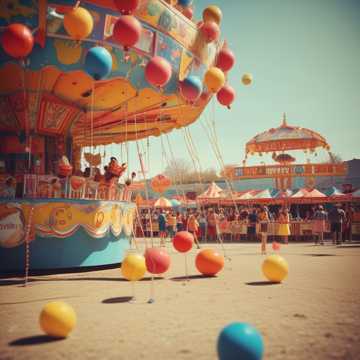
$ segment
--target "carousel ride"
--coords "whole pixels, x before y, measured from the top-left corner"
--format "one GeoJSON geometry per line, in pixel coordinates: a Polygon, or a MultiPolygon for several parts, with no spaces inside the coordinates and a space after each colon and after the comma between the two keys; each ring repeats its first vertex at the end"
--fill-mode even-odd
{"type": "Polygon", "coordinates": [[[316,177],[327,176],[345,176],[347,172],[346,164],[335,162],[333,155],[330,150],[330,146],[324,137],[318,133],[309,129],[296,126],[291,126],[287,124],[286,114],[284,114],[282,123],[279,127],[270,129],[253,137],[246,145],[246,154],[243,162],[243,166],[226,166],[224,172],[226,177],[233,180],[269,178],[274,179],[276,189],[285,192],[292,189],[293,185],[293,179],[299,177],[305,178],[305,187],[309,189],[313,189],[315,185],[315,181],[316,177]],[[245,166],[249,157],[257,155],[261,157],[266,154],[272,154],[271,158],[277,164],[271,165],[267,165],[263,161],[260,165],[252,166],[245,166]],[[312,159],[316,157],[318,151],[326,151],[329,156],[329,162],[317,163],[312,159]],[[297,163],[295,156],[296,151],[301,151],[307,156],[307,160],[305,164],[297,163]]]}
{"type": "Polygon", "coordinates": [[[190,124],[197,120],[215,93],[221,105],[229,107],[234,99],[234,90],[226,83],[228,71],[234,66],[235,57],[225,42],[220,42],[221,10],[213,5],[203,11],[203,20],[196,24],[192,19],[193,11],[189,1],[135,0],[56,0],[52,1],[40,0],[8,0],[0,3],[0,24],[1,36],[0,61],[0,197],[0,271],[18,271],[24,269],[55,269],[120,263],[132,237],[135,206],[125,194],[132,179],[127,180],[122,188],[118,186],[118,179],[126,168],[126,164],[119,165],[114,158],[109,165],[110,178],[101,179],[99,172],[99,146],[137,141],[153,136],[157,137],[190,124]],[[85,155],[90,171],[85,177],[80,166],[85,148],[89,149],[85,155]]]}

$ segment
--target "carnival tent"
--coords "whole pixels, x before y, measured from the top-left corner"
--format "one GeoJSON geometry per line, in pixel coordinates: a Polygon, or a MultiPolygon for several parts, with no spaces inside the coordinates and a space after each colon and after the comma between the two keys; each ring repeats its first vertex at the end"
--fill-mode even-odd
{"type": "Polygon", "coordinates": [[[275,191],[277,192],[273,194],[273,198],[279,199],[282,198],[287,198],[292,196],[293,195],[293,191],[289,189],[285,190],[281,190],[275,191]]]}
{"type": "Polygon", "coordinates": [[[324,192],[327,196],[331,197],[335,197],[340,196],[340,197],[345,196],[347,195],[344,194],[338,189],[334,186],[328,189],[324,192]]]}
{"type": "Polygon", "coordinates": [[[221,196],[221,192],[224,190],[214,183],[216,182],[212,182],[209,186],[207,190],[196,198],[200,199],[215,198],[220,198],[221,196]]]}
{"type": "Polygon", "coordinates": [[[157,208],[171,208],[172,206],[172,205],[171,201],[164,197],[161,197],[155,202],[154,207],[157,208]]]}
{"type": "Polygon", "coordinates": [[[254,194],[254,199],[272,199],[272,195],[270,190],[269,189],[265,189],[265,190],[258,192],[255,196],[254,194]]]}
{"type": "Polygon", "coordinates": [[[176,208],[181,206],[181,202],[179,200],[175,199],[171,199],[170,202],[173,208],[176,208]]]}
{"type": "Polygon", "coordinates": [[[360,197],[360,189],[359,189],[353,193],[352,196],[353,197],[360,197]]]}

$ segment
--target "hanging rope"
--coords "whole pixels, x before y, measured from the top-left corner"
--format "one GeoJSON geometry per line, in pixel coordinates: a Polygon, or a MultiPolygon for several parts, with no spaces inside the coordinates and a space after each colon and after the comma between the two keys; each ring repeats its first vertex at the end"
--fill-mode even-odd
{"type": "Polygon", "coordinates": [[[28,281],[29,272],[30,266],[30,239],[31,229],[33,221],[34,206],[32,206],[30,210],[29,215],[28,223],[26,228],[25,241],[25,270],[24,285],[26,288],[28,281]]]}

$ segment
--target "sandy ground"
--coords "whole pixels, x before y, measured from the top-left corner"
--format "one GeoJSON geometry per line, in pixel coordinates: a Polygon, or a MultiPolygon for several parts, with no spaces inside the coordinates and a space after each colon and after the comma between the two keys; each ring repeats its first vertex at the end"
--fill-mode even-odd
{"type": "MultiPolygon", "coordinates": [[[[151,282],[147,279],[136,283],[135,289],[137,304],[128,303],[132,285],[121,278],[119,269],[46,276],[32,276],[27,288],[20,286],[21,279],[14,278],[0,279],[0,359],[118,359],[157,359],[216,359],[216,342],[218,334],[222,327],[233,321],[244,321],[255,325],[263,335],[265,346],[265,359],[342,359],[347,360],[360,359],[360,247],[313,246],[309,244],[282,246],[280,252],[288,261],[290,267],[289,278],[281,285],[266,284],[261,273],[261,265],[263,258],[259,253],[259,246],[248,244],[229,244],[224,247],[231,260],[226,261],[225,270],[216,278],[202,278],[194,276],[188,282],[178,277],[184,276],[184,256],[173,251],[168,244],[173,263],[164,280],[155,280],[155,303],[148,304],[151,282]],[[56,299],[64,300],[73,306],[78,316],[78,325],[67,340],[51,341],[42,335],[38,325],[38,317],[43,305],[47,302],[56,299]]],[[[190,275],[197,275],[194,263],[196,251],[192,250],[188,257],[190,275]]]]}

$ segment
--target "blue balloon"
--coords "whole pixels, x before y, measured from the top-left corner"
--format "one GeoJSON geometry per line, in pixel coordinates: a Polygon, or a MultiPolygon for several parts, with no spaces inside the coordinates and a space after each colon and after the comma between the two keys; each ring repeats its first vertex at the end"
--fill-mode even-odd
{"type": "Polygon", "coordinates": [[[182,5],[180,6],[187,8],[185,7],[189,7],[192,3],[192,0],[178,0],[178,5],[182,5]]]}
{"type": "Polygon", "coordinates": [[[218,354],[220,360],[261,360],[263,356],[264,348],[262,337],[256,328],[246,323],[231,323],[222,330],[219,336],[217,346],[218,354]]]}
{"type": "Polygon", "coordinates": [[[100,80],[110,75],[112,68],[112,57],[108,50],[103,47],[97,46],[92,48],[87,52],[85,60],[85,68],[86,72],[96,80],[100,80]]]}

